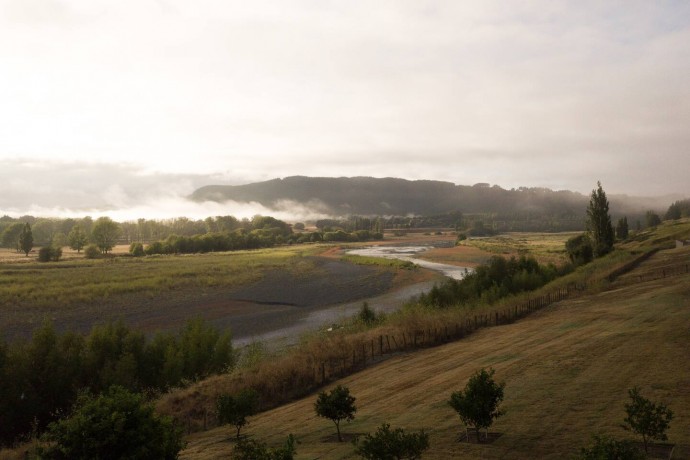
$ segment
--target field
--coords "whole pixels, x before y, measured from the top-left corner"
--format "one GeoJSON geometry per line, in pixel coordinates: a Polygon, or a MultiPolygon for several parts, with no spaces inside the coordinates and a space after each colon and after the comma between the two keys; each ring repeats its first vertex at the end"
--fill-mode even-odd
{"type": "MultiPolygon", "coordinates": [[[[589,443],[592,434],[609,434],[618,438],[634,439],[633,435],[621,429],[628,389],[638,385],[646,397],[666,403],[674,410],[675,418],[668,433],[671,443],[677,444],[673,458],[689,458],[687,448],[690,443],[690,372],[687,366],[687,351],[690,347],[690,274],[618,288],[614,283],[609,290],[581,298],[563,301],[514,324],[487,329],[458,342],[436,348],[398,356],[337,382],[348,386],[357,399],[358,411],[355,421],[344,426],[344,432],[351,435],[372,432],[383,422],[410,430],[424,429],[430,432],[432,446],[424,459],[470,458],[553,459],[567,458],[589,443]],[[459,419],[446,403],[451,392],[462,388],[472,372],[487,366],[495,367],[498,379],[506,382],[505,415],[491,428],[496,440],[489,444],[459,443],[461,428],[459,419]]],[[[330,421],[317,418],[312,410],[315,394],[252,418],[245,432],[255,438],[277,446],[292,432],[300,440],[297,458],[354,459],[352,444],[332,442],[334,427],[330,421]]],[[[180,458],[191,459],[227,458],[232,449],[231,429],[222,427],[189,436],[189,445],[180,458]]],[[[637,269],[648,270],[662,259],[681,263],[690,257],[690,251],[686,248],[661,252],[637,269]]]]}
{"type": "MultiPolygon", "coordinates": [[[[672,458],[690,458],[690,372],[687,367],[687,351],[690,345],[690,274],[674,271],[690,263],[690,248],[662,249],[611,284],[607,274],[652,248],[668,248],[674,238],[690,236],[690,226],[687,221],[637,235],[611,256],[601,259],[554,283],[559,286],[583,282],[590,287],[587,295],[558,302],[516,323],[483,329],[462,340],[435,348],[389,356],[378,364],[328,385],[346,384],[357,398],[358,411],[356,420],[342,429],[350,437],[373,431],[383,422],[410,430],[426,429],[431,435],[431,448],[423,458],[569,458],[596,433],[634,440],[633,435],[621,429],[628,389],[638,385],[646,397],[668,404],[676,413],[668,437],[676,446],[672,458]],[[495,368],[497,378],[506,382],[505,414],[492,428],[492,443],[481,444],[460,442],[461,422],[446,403],[451,392],[462,388],[471,374],[488,365],[495,368]]],[[[390,261],[355,257],[343,262],[341,245],[296,246],[267,250],[182,256],[120,257],[91,261],[76,257],[54,264],[39,264],[14,255],[0,262],[0,328],[7,337],[20,337],[45,318],[51,318],[59,328],[85,331],[95,322],[117,317],[148,331],[176,327],[192,316],[201,316],[224,328],[251,334],[301,321],[305,314],[330,303],[357,302],[386,294],[389,303],[408,286],[431,282],[439,276],[390,261]]],[[[299,439],[297,459],[355,459],[352,444],[333,442],[334,425],[312,413],[316,393],[251,418],[243,433],[277,446],[291,433],[299,439]]],[[[546,263],[564,260],[563,244],[570,235],[512,234],[466,241],[462,246],[453,246],[454,235],[405,236],[387,240],[381,244],[409,244],[420,240],[447,243],[424,254],[424,258],[448,264],[477,265],[493,254],[516,255],[527,253],[546,263]]],[[[218,376],[161,397],[157,407],[167,414],[201,409],[200,400],[205,406],[233,374],[218,376]]],[[[188,435],[188,445],[181,458],[202,460],[228,457],[234,447],[231,428],[223,427],[188,435]]],[[[453,314],[417,313],[390,319],[410,323],[407,327],[450,321],[453,314]]],[[[300,359],[315,359],[321,344],[313,335],[311,356],[295,356],[289,365],[299,366],[300,359]]],[[[285,375],[298,375],[302,370],[293,366],[285,375]]]]}

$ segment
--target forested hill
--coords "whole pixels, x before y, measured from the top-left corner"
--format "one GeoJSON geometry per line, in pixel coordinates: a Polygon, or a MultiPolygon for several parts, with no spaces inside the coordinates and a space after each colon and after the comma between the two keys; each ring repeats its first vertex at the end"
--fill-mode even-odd
{"type": "MultiPolygon", "coordinates": [[[[285,200],[296,202],[334,216],[355,215],[431,215],[457,211],[464,213],[490,213],[508,217],[516,215],[547,215],[564,217],[573,216],[581,220],[590,197],[575,192],[523,187],[508,190],[487,184],[458,185],[448,182],[425,180],[412,181],[398,178],[345,177],[333,178],[296,176],[243,185],[210,185],[196,190],[190,197],[196,201],[216,201],[255,202],[274,210],[285,200]]],[[[617,215],[642,213],[646,210],[664,210],[671,201],[660,201],[656,206],[648,199],[619,196],[610,198],[612,214],[617,215]]]]}

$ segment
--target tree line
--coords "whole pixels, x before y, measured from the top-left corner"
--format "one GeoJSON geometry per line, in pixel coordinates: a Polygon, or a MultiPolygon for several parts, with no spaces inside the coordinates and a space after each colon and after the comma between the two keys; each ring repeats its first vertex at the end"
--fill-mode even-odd
{"type": "Polygon", "coordinates": [[[85,336],[71,332],[58,333],[49,321],[35,331],[30,341],[9,344],[0,342],[0,444],[9,445],[34,431],[43,431],[49,423],[63,416],[83,392],[98,395],[115,385],[134,392],[162,391],[186,380],[193,380],[231,369],[235,362],[230,333],[218,331],[198,318],[190,321],[177,333],[159,333],[148,339],[142,331],[131,329],[119,321],[96,326],[85,336]]]}

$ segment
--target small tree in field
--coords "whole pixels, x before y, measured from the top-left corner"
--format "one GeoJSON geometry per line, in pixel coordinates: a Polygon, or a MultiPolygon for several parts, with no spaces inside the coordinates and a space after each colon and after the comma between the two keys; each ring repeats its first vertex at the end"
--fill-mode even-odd
{"type": "Polygon", "coordinates": [[[669,427],[670,422],[673,418],[673,412],[661,403],[657,404],[652,402],[641,395],[638,387],[636,387],[627,391],[632,401],[625,405],[627,416],[624,420],[626,424],[625,428],[642,435],[645,451],[648,452],[648,440],[667,440],[665,432],[669,427]]]}
{"type": "Polygon", "coordinates": [[[252,389],[245,389],[235,396],[229,395],[222,395],[218,397],[216,405],[219,422],[221,425],[226,424],[230,424],[236,426],[236,436],[239,440],[241,428],[247,424],[247,418],[255,414],[258,409],[258,393],[252,389]]]}
{"type": "Polygon", "coordinates": [[[354,415],[357,409],[354,404],[356,397],[350,396],[349,388],[339,385],[329,393],[323,392],[320,393],[314,406],[316,414],[321,417],[329,419],[333,421],[336,427],[338,439],[342,443],[342,439],[339,427],[340,421],[345,420],[350,421],[354,419],[354,415]]]}
{"type": "Polygon", "coordinates": [[[420,459],[423,452],[429,448],[429,435],[422,430],[421,432],[406,434],[403,429],[399,428],[391,430],[389,424],[384,423],[373,435],[368,434],[361,440],[356,443],[356,448],[355,453],[368,460],[415,460],[420,459]]]}
{"type": "Polygon", "coordinates": [[[495,372],[492,368],[488,371],[481,369],[470,378],[464,391],[453,392],[448,403],[458,414],[465,425],[474,427],[477,432],[477,438],[479,441],[479,430],[483,428],[487,430],[487,438],[488,436],[488,428],[492,425],[493,420],[504,414],[497,407],[503,399],[505,383],[497,384],[493,378],[495,372]]]}

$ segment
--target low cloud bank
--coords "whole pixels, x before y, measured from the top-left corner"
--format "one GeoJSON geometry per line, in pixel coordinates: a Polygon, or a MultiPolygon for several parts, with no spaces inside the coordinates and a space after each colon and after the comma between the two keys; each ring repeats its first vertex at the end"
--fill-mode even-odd
{"type": "Polygon", "coordinates": [[[329,217],[322,204],[316,202],[305,205],[283,199],[270,208],[257,203],[219,202],[195,202],[186,198],[198,187],[212,183],[227,182],[222,176],[146,173],[132,166],[78,163],[49,163],[11,162],[3,168],[3,179],[0,183],[0,215],[68,218],[88,216],[95,217],[108,216],[118,221],[131,221],[139,218],[154,219],[165,219],[185,216],[191,219],[203,219],[210,216],[231,215],[240,218],[250,218],[257,214],[268,215],[291,222],[329,217]]]}

